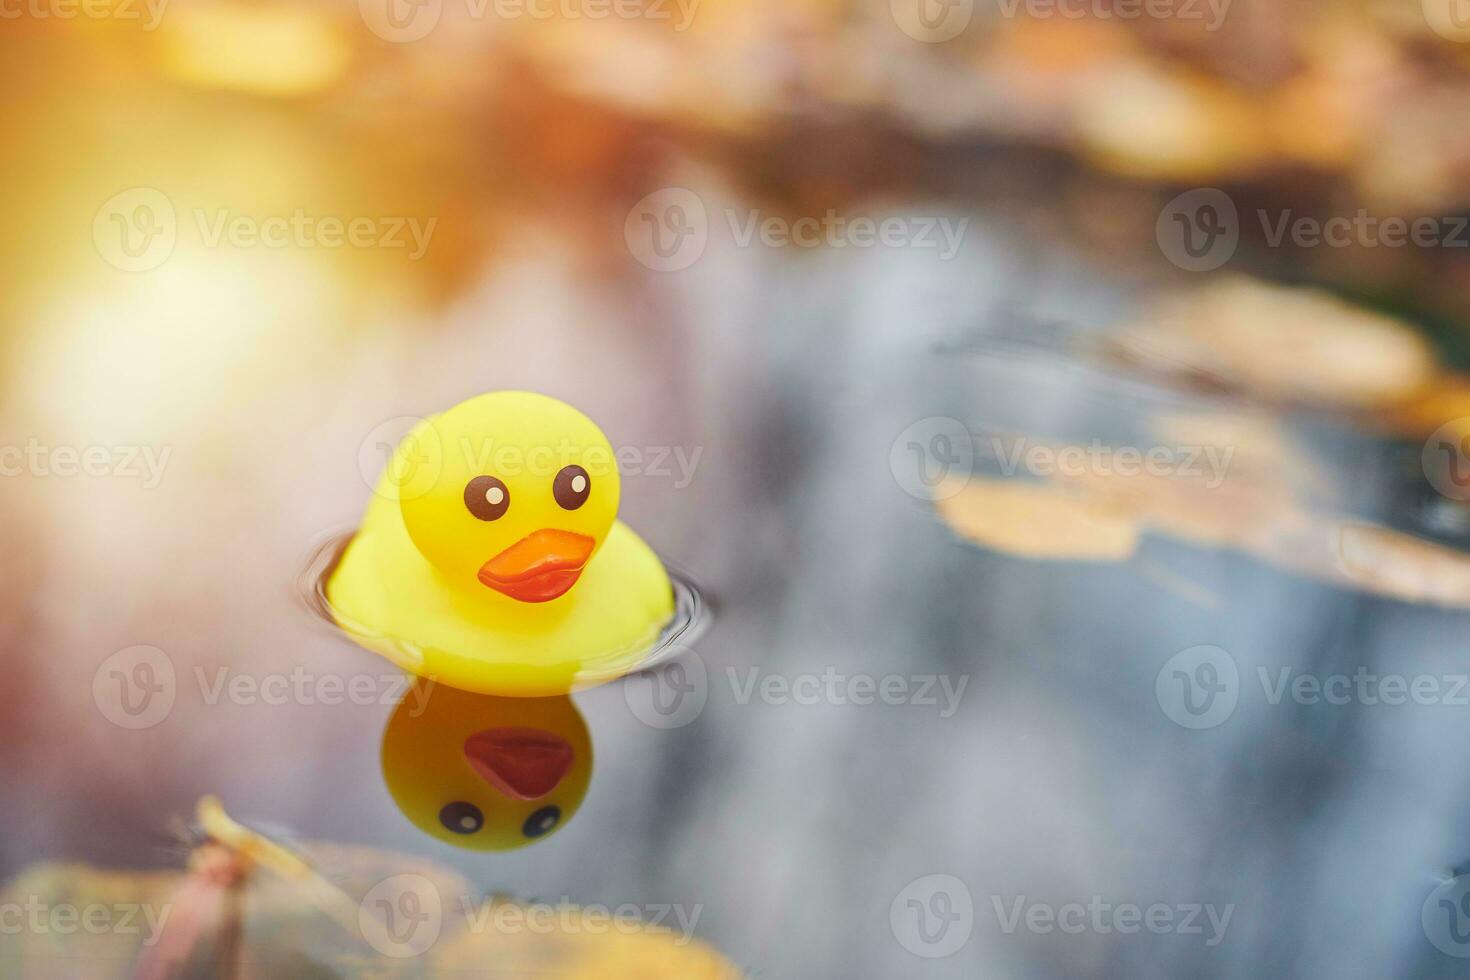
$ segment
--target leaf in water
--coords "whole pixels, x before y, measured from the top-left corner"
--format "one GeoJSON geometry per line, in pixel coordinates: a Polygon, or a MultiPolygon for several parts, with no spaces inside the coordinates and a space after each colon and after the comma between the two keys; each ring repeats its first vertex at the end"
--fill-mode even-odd
{"type": "Polygon", "coordinates": [[[1094,499],[1079,497],[1054,486],[972,477],[964,488],[952,494],[941,494],[935,505],[942,520],[958,535],[985,547],[1026,558],[1115,562],[1129,559],[1138,545],[1139,527],[1128,513],[1094,499]]]}
{"type": "Polygon", "coordinates": [[[1374,593],[1413,602],[1470,609],[1470,556],[1439,544],[1376,525],[1342,522],[1332,527],[1338,545],[1336,571],[1339,578],[1374,593]]]}
{"type": "Polygon", "coordinates": [[[1320,290],[1280,287],[1236,275],[1196,289],[1166,293],[1107,342],[1116,355],[1148,370],[1189,381],[1208,379],[1212,387],[1223,384],[1264,400],[1351,410],[1375,408],[1405,401],[1428,387],[1439,375],[1436,359],[1429,344],[1418,333],[1399,321],[1359,308],[1320,290]]]}
{"type": "Polygon", "coordinates": [[[685,935],[623,920],[620,927],[572,906],[555,906],[549,921],[531,917],[524,906],[508,900],[486,902],[470,882],[454,871],[417,858],[366,848],[314,842],[290,848],[232,820],[208,797],[199,807],[199,821],[209,838],[192,853],[187,871],[114,872],[76,865],[46,865],[24,873],[0,889],[0,901],[40,909],[72,908],[79,918],[107,916],[107,928],[58,930],[48,923],[0,937],[0,976],[25,980],[240,980],[484,976],[661,980],[735,980],[739,972],[711,948],[685,935]],[[399,881],[407,881],[438,899],[432,932],[422,949],[405,944],[395,923],[374,918],[382,904],[391,917],[399,881]],[[508,919],[473,914],[493,907],[511,911],[508,919]]]}

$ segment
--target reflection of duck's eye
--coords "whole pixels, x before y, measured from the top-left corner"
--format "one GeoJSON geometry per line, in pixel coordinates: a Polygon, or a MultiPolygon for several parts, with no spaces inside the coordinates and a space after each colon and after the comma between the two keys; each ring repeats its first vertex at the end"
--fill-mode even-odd
{"type": "Polygon", "coordinates": [[[502,481],[492,476],[480,476],[471,480],[465,487],[464,496],[465,505],[472,515],[482,521],[493,521],[504,515],[509,506],[509,495],[508,490],[502,481]]]}
{"type": "Polygon", "coordinates": [[[560,808],[554,805],[550,805],[537,810],[529,816],[523,825],[523,834],[529,838],[535,838],[543,835],[554,829],[559,821],[561,814],[560,808]]]}
{"type": "Polygon", "coordinates": [[[440,823],[451,832],[462,834],[473,834],[482,828],[484,821],[483,813],[475,805],[465,802],[453,802],[443,807],[439,814],[440,823]]]}
{"type": "Polygon", "coordinates": [[[585,469],[577,465],[570,465],[561,469],[554,479],[553,490],[554,497],[559,506],[567,510],[574,510],[586,503],[590,490],[590,479],[585,469]]]}

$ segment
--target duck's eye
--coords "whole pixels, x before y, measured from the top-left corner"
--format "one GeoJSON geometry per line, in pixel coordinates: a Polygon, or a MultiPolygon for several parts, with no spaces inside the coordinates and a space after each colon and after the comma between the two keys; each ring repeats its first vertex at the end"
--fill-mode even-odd
{"type": "Polygon", "coordinates": [[[561,818],[561,809],[553,804],[537,810],[528,817],[523,825],[523,834],[530,839],[542,836],[554,829],[561,818]]]}
{"type": "Polygon", "coordinates": [[[554,497],[559,506],[567,510],[575,510],[584,504],[588,498],[590,490],[590,479],[585,469],[577,465],[570,465],[561,469],[554,478],[553,489],[554,497]]]}
{"type": "Polygon", "coordinates": [[[442,825],[451,832],[468,835],[478,832],[484,825],[484,817],[479,808],[467,802],[452,802],[443,807],[438,815],[442,825]]]}
{"type": "Polygon", "coordinates": [[[473,516],[482,521],[493,521],[504,515],[510,504],[508,489],[502,481],[492,476],[480,476],[469,481],[464,492],[464,501],[467,508],[473,516]]]}

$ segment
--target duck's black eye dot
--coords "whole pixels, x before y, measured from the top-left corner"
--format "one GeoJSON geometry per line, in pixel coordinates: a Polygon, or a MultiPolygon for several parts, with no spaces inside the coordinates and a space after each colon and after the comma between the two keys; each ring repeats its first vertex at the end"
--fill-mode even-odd
{"type": "Polygon", "coordinates": [[[528,817],[523,825],[523,834],[529,838],[535,838],[546,834],[556,827],[561,817],[561,809],[553,804],[537,810],[528,817]]]}
{"type": "Polygon", "coordinates": [[[559,506],[567,510],[574,510],[585,504],[590,492],[590,479],[585,469],[577,465],[570,465],[561,469],[554,478],[553,489],[554,497],[559,506]]]}
{"type": "Polygon", "coordinates": [[[509,491],[502,481],[492,476],[479,476],[469,481],[464,490],[464,501],[467,508],[473,516],[482,521],[493,521],[504,515],[510,504],[509,491]]]}
{"type": "Polygon", "coordinates": [[[466,802],[453,802],[444,806],[439,813],[439,820],[444,827],[452,832],[466,835],[476,833],[483,827],[484,817],[478,807],[466,802]]]}

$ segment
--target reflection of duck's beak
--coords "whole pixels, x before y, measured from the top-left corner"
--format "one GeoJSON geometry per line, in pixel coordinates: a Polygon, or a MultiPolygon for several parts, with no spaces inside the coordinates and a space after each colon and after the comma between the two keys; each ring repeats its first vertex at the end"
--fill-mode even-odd
{"type": "Polygon", "coordinates": [[[526,536],[485,563],[480,569],[477,577],[481,583],[512,598],[526,602],[545,602],[561,596],[575,584],[595,546],[595,540],[588,536],[556,529],[540,529],[526,536]]]}
{"type": "Polygon", "coordinates": [[[571,769],[575,755],[570,744],[559,735],[544,730],[509,727],[485,730],[471,735],[465,742],[464,751],[469,764],[479,776],[506,796],[521,800],[536,800],[551,793],[571,769]]]}

